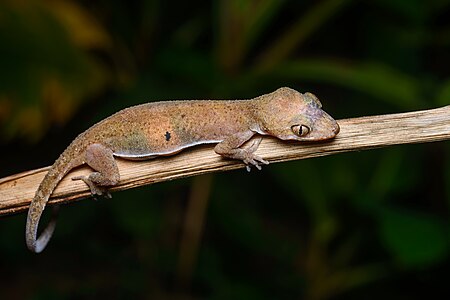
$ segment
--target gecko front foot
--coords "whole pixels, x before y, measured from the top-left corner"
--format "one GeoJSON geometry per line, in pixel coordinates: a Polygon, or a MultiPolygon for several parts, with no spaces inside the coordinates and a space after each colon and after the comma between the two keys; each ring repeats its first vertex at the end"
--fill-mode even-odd
{"type": "Polygon", "coordinates": [[[262,140],[262,137],[258,137],[241,147],[240,146],[250,139],[254,134],[254,132],[250,131],[248,132],[235,134],[230,136],[223,141],[219,143],[215,146],[214,151],[221,156],[242,161],[246,166],[247,171],[251,171],[251,166],[255,166],[259,170],[261,170],[261,166],[269,164],[269,162],[260,157],[254,153],[258,148],[262,140]]]}
{"type": "Polygon", "coordinates": [[[76,180],[82,180],[90,189],[91,193],[94,198],[96,198],[96,196],[104,196],[104,197],[109,199],[113,197],[111,195],[107,188],[103,188],[94,183],[89,177],[90,176],[78,176],[70,178],[75,181],[76,180]]]}
{"type": "Polygon", "coordinates": [[[258,156],[252,153],[248,153],[248,158],[243,159],[243,161],[246,165],[246,168],[249,173],[251,170],[251,166],[255,166],[258,170],[261,170],[262,169],[261,164],[268,165],[269,163],[269,162],[258,156]]]}
{"type": "Polygon", "coordinates": [[[262,140],[262,137],[260,137],[253,139],[253,140],[249,147],[247,147],[243,150],[247,152],[246,154],[246,158],[243,159],[243,161],[246,165],[246,168],[249,173],[251,170],[251,165],[255,166],[258,170],[262,170],[261,164],[267,165],[270,163],[269,162],[260,157],[253,153],[258,149],[258,148],[262,140]]]}

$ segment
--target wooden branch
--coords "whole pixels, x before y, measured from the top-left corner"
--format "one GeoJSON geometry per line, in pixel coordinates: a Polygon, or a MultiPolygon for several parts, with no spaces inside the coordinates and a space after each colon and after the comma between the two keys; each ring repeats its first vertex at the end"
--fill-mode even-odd
{"type": "MultiPolygon", "coordinates": [[[[264,138],[256,153],[272,163],[321,156],[350,151],[355,151],[399,144],[406,144],[439,141],[450,139],[450,105],[440,108],[414,112],[338,120],[341,128],[340,132],[334,140],[318,143],[285,142],[272,138],[264,138]]],[[[110,190],[117,191],[154,183],[207,173],[243,168],[243,164],[236,161],[223,159],[213,151],[214,144],[188,149],[174,156],[138,162],[128,161],[117,159],[121,177],[120,184],[110,190]]],[[[9,176],[0,180],[0,216],[26,211],[40,182],[49,167],[9,176]]],[[[60,183],[54,192],[50,200],[50,204],[69,202],[91,196],[87,187],[82,181],[71,181],[71,177],[90,174],[91,170],[87,167],[81,167],[69,173],[60,183]]]]}

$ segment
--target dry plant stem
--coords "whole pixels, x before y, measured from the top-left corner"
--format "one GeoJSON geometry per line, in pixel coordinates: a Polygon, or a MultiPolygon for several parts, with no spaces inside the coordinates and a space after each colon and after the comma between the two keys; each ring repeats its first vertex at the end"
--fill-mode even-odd
{"type": "MultiPolygon", "coordinates": [[[[354,151],[400,144],[407,144],[440,141],[450,139],[450,105],[441,108],[414,112],[338,120],[341,130],[335,139],[321,143],[306,143],[285,142],[271,138],[264,138],[256,154],[273,163],[328,155],[343,152],[354,151]]],[[[222,158],[213,151],[214,144],[188,149],[174,156],[139,162],[127,161],[117,159],[121,177],[119,185],[115,186],[111,191],[123,190],[148,184],[207,173],[236,169],[246,167],[242,163],[222,158]]],[[[0,179],[0,216],[26,211],[37,188],[49,168],[43,168],[14,175],[0,179]]],[[[91,171],[88,167],[81,167],[70,172],[60,183],[52,195],[49,204],[70,202],[91,196],[88,188],[82,181],[72,181],[71,177],[88,175],[91,171]]]]}
{"type": "Polygon", "coordinates": [[[183,232],[180,243],[178,267],[177,280],[178,280],[179,288],[185,290],[189,289],[194,269],[195,270],[203,229],[205,224],[204,222],[212,185],[213,176],[210,174],[195,177],[192,186],[184,221],[183,232]]]}

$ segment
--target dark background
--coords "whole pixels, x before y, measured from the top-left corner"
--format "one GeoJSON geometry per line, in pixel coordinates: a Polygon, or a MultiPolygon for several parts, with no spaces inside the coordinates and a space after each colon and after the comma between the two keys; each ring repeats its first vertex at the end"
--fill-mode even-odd
{"type": "MultiPolygon", "coordinates": [[[[424,299],[440,293],[449,296],[450,246],[449,208],[450,202],[450,175],[449,142],[417,145],[407,145],[271,165],[249,175],[244,169],[174,181],[115,193],[112,200],[86,200],[62,207],[56,232],[47,249],[40,255],[29,253],[24,242],[25,214],[0,218],[0,299],[80,299],[84,298],[177,299],[424,299]],[[184,225],[187,215],[195,221],[189,226],[184,225]]],[[[251,98],[284,86],[315,93],[321,100],[326,111],[337,119],[439,107],[450,103],[450,1],[390,0],[357,1],[343,0],[297,1],[261,0],[169,1],[11,1],[0,1],[0,175],[5,176],[51,164],[77,134],[120,108],[143,102],[168,99],[251,98]]]]}

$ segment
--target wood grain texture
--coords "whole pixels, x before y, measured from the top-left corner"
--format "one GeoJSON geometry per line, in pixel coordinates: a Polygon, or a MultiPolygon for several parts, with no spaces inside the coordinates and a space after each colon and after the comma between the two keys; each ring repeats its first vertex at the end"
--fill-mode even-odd
{"type": "MultiPolygon", "coordinates": [[[[407,144],[440,141],[450,139],[450,105],[440,108],[414,112],[374,116],[339,120],[340,132],[336,138],[330,141],[315,143],[284,142],[270,137],[265,137],[256,153],[272,163],[299,159],[303,159],[351,151],[355,151],[400,144],[407,144]]],[[[213,151],[213,144],[188,149],[174,156],[160,158],[146,161],[136,162],[117,159],[121,177],[120,184],[111,189],[111,191],[123,190],[139,186],[185,177],[208,173],[236,169],[245,167],[241,162],[223,159],[213,151]]],[[[48,167],[13,175],[0,179],[0,216],[22,212],[27,209],[39,184],[49,168],[48,167]]],[[[77,200],[91,196],[87,187],[82,181],[71,181],[72,176],[86,175],[91,172],[87,166],[76,169],[69,173],[60,183],[50,199],[49,204],[63,203],[77,200]]]]}

